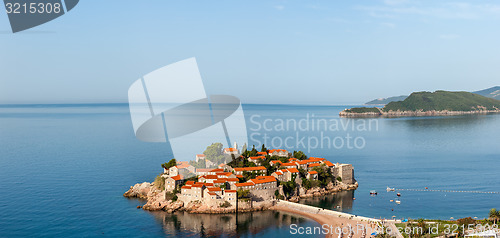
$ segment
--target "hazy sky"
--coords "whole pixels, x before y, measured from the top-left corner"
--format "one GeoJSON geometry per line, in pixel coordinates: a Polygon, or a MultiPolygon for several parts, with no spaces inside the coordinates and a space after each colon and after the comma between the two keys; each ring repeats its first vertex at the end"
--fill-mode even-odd
{"type": "Polygon", "coordinates": [[[127,89],[138,78],[165,65],[191,57],[196,57],[208,94],[228,94],[237,96],[245,103],[328,104],[362,103],[375,98],[406,94],[413,91],[456,90],[479,90],[500,84],[500,2],[492,1],[410,1],[400,0],[366,1],[169,1],[82,0],[72,11],[51,22],[24,32],[12,34],[6,13],[2,10],[0,16],[0,103],[127,102],[127,89]]]}

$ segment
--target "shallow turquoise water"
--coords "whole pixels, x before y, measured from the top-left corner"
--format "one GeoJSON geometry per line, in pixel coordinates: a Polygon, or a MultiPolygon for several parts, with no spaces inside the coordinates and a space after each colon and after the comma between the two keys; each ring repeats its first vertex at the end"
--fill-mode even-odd
{"type": "MultiPolygon", "coordinates": [[[[0,106],[0,215],[0,237],[14,237],[35,235],[43,237],[64,236],[137,236],[150,237],[167,236],[203,236],[201,229],[191,229],[188,220],[176,220],[178,232],[172,232],[164,220],[175,219],[136,209],[143,201],[123,198],[122,194],[133,184],[152,180],[161,170],[159,165],[172,157],[168,144],[139,142],[134,136],[127,105],[105,105],[0,106]]],[[[499,137],[500,127],[500,115],[486,115],[463,117],[378,119],[378,131],[326,131],[329,136],[362,136],[367,144],[361,149],[312,148],[308,155],[326,158],[333,162],[353,163],[360,187],[354,193],[340,198],[336,194],[324,201],[305,201],[315,205],[325,207],[336,207],[336,201],[343,199],[340,210],[364,216],[442,218],[472,216],[485,217],[490,208],[499,206],[500,195],[496,194],[441,193],[425,192],[402,192],[401,205],[397,206],[388,202],[395,194],[385,192],[386,186],[401,188],[422,188],[491,191],[500,191],[500,177],[498,172],[500,155],[499,137]],[[370,197],[368,191],[373,189],[379,190],[379,196],[370,197]]],[[[260,115],[260,121],[265,118],[300,119],[312,114],[320,118],[338,118],[338,112],[346,107],[258,105],[243,105],[248,123],[252,115],[260,115]]],[[[244,237],[275,237],[289,232],[288,225],[277,218],[269,220],[265,225],[251,221],[256,227],[222,234],[226,236],[238,235],[244,237]]],[[[269,136],[280,137],[294,135],[295,131],[272,131],[266,131],[269,136]]],[[[318,135],[318,131],[304,131],[303,135],[314,137],[318,135]]],[[[251,129],[255,126],[248,124],[249,134],[264,131],[251,129]]],[[[315,225],[311,220],[300,220],[302,225],[315,225]]],[[[199,228],[200,221],[191,226],[199,228]]],[[[254,135],[250,143],[255,139],[263,139],[254,135]]]]}

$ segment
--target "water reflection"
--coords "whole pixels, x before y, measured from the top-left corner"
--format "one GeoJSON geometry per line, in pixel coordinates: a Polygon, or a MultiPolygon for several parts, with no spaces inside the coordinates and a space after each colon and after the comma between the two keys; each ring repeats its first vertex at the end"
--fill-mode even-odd
{"type": "Polygon", "coordinates": [[[314,206],[327,209],[350,213],[352,209],[353,205],[353,201],[355,190],[351,190],[349,191],[343,191],[336,193],[330,194],[325,196],[308,198],[300,200],[300,203],[314,206]]]}
{"type": "Polygon", "coordinates": [[[272,237],[285,234],[290,235],[289,230],[290,224],[297,224],[300,226],[317,226],[318,224],[306,218],[289,213],[274,211],[260,211],[259,212],[232,214],[192,214],[185,212],[178,212],[171,214],[164,212],[151,212],[157,221],[161,224],[166,235],[170,237],[262,237],[272,237]]]}

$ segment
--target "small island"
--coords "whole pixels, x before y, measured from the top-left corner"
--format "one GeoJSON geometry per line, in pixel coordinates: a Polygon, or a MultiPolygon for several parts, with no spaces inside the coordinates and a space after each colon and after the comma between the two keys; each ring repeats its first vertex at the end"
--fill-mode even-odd
{"type": "Polygon", "coordinates": [[[439,116],[462,115],[479,114],[500,113],[500,100],[495,99],[482,96],[477,94],[466,92],[437,91],[435,92],[415,92],[402,101],[394,101],[389,103],[382,108],[372,107],[363,107],[346,109],[338,114],[342,117],[397,117],[420,116],[439,116]]]}
{"type": "Polygon", "coordinates": [[[147,203],[142,208],[146,210],[163,210],[171,213],[177,211],[186,211],[192,213],[228,213],[265,210],[274,206],[278,200],[297,202],[302,198],[320,196],[345,190],[356,189],[358,185],[354,177],[353,165],[349,164],[333,163],[324,158],[308,157],[301,151],[289,152],[283,149],[273,149],[269,150],[263,145],[261,151],[257,151],[254,147],[249,151],[244,144],[241,154],[236,146],[222,149],[222,143],[215,143],[207,147],[204,153],[196,155],[195,160],[188,162],[178,162],[174,159],[162,165],[164,171],[151,183],[146,182],[132,186],[123,196],[147,199],[147,203]],[[223,162],[215,166],[215,163],[223,162]]]}

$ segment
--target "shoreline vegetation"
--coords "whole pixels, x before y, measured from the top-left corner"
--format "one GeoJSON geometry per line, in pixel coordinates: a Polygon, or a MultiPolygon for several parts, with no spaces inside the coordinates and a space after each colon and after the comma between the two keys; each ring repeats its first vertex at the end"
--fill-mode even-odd
{"type": "Polygon", "coordinates": [[[382,108],[374,107],[362,107],[346,109],[339,113],[340,117],[360,118],[381,117],[407,117],[430,116],[451,116],[464,115],[485,114],[500,113],[500,100],[495,99],[482,96],[475,93],[461,92],[437,91],[435,92],[417,92],[413,93],[403,101],[394,101],[387,104],[382,108]]]}

